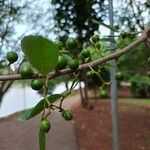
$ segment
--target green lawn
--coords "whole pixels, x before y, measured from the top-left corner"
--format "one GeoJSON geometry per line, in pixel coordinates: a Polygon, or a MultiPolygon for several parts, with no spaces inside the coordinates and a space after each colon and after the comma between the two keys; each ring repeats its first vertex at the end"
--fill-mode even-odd
{"type": "Polygon", "coordinates": [[[121,98],[117,101],[120,103],[134,104],[137,105],[146,105],[146,106],[150,105],[150,99],[148,99],[140,98],[142,99],[138,98],[121,98]]]}

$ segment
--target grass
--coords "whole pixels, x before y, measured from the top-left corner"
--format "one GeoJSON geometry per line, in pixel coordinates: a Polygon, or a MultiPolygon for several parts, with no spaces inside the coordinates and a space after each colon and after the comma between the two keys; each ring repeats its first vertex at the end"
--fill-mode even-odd
{"type": "MultiPolygon", "coordinates": [[[[146,106],[150,106],[150,99],[146,98],[118,98],[118,103],[121,104],[129,104],[133,105],[146,106]]],[[[106,102],[110,102],[110,99],[109,100],[109,101],[108,101],[104,99],[100,99],[100,101],[106,102]]],[[[94,99],[89,99],[92,100],[94,99]]]]}
{"type": "Polygon", "coordinates": [[[150,99],[138,98],[121,98],[117,101],[120,103],[132,104],[137,105],[146,106],[144,105],[148,106],[149,105],[150,107],[150,99]]]}

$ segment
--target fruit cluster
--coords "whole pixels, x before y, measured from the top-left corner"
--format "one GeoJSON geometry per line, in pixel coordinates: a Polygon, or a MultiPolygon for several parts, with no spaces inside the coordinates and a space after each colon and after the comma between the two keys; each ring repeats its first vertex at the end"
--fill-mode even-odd
{"type": "MultiPolygon", "coordinates": [[[[58,71],[66,68],[70,68],[73,72],[77,70],[80,64],[85,63],[89,61],[91,61],[91,57],[92,53],[88,48],[83,48],[77,56],[70,52],[72,52],[72,50],[78,49],[78,45],[79,45],[77,40],[73,38],[68,38],[64,45],[61,41],[57,41],[56,44],[57,45],[60,52],[58,57],[58,61],[56,67],[55,66],[56,71],[58,71]]],[[[23,64],[20,68],[19,72],[22,78],[33,78],[31,81],[31,87],[33,90],[37,90],[37,91],[42,89],[45,90],[46,82],[45,80],[39,77],[38,76],[39,73],[35,74],[34,70],[33,72],[33,67],[30,66],[32,65],[23,64]]],[[[107,98],[108,95],[106,90],[104,88],[105,84],[106,86],[107,84],[102,78],[100,75],[100,71],[101,70],[97,71],[92,68],[88,68],[91,70],[86,71],[85,76],[89,80],[94,78],[94,76],[96,76],[100,78],[103,82],[102,86],[100,88],[99,92],[99,96],[102,98],[107,98]]],[[[50,123],[46,115],[46,117],[42,117],[41,121],[40,122],[40,130],[45,133],[49,132],[51,128],[51,124],[50,123]]],[[[73,119],[73,114],[71,111],[67,110],[64,110],[61,106],[56,108],[61,112],[61,116],[67,121],[69,121],[73,119]]],[[[92,44],[95,48],[95,50],[99,50],[100,52],[101,48],[100,39],[98,35],[94,34],[90,39],[92,44]]],[[[6,58],[8,61],[10,66],[12,64],[18,60],[18,55],[16,52],[12,51],[11,51],[7,53],[6,58]]],[[[120,71],[118,71],[115,76],[116,80],[121,81],[122,81],[124,77],[120,71]]],[[[53,109],[52,105],[46,102],[45,108],[53,109]]]]}
{"type": "MultiPolygon", "coordinates": [[[[35,116],[43,111],[42,117],[40,123],[40,129],[44,134],[50,131],[51,127],[51,123],[49,122],[48,117],[54,109],[58,109],[62,117],[67,121],[73,120],[73,114],[70,110],[66,110],[62,108],[62,103],[64,99],[72,92],[78,82],[82,80],[82,76],[83,74],[84,79],[91,80],[96,77],[100,80],[101,84],[98,92],[100,97],[104,99],[108,97],[106,86],[110,85],[112,83],[104,80],[101,74],[103,72],[102,68],[104,68],[107,64],[105,63],[100,66],[97,66],[93,68],[90,64],[91,61],[98,59],[107,55],[109,49],[103,46],[99,35],[95,34],[90,38],[91,45],[81,47],[78,41],[74,38],[68,38],[64,43],[60,41],[54,42],[48,40],[40,36],[29,36],[25,37],[22,41],[22,48],[25,55],[28,60],[36,69],[35,69],[28,64],[24,64],[20,67],[19,72],[23,80],[24,79],[32,79],[31,84],[31,88],[36,91],[43,90],[43,99],[34,107],[23,114],[23,118],[27,120],[35,116]],[[48,95],[48,87],[49,89],[48,80],[48,75],[50,71],[54,70],[56,74],[62,71],[62,72],[68,69],[71,69],[68,71],[72,72],[74,80],[73,80],[71,88],[65,93],[59,95],[48,95]],[[31,60],[35,58],[34,54],[37,50],[38,48],[38,52],[41,52],[41,56],[43,54],[42,65],[39,60],[31,60]],[[80,69],[81,71],[83,64],[88,63],[88,70],[82,70],[82,74],[77,74],[80,69]],[[54,105],[54,102],[61,98],[59,106],[54,105]],[[46,114],[45,109],[47,109],[50,111],[46,114]],[[40,43],[46,45],[40,46],[42,45],[36,46],[40,43]],[[49,54],[45,50],[49,49],[49,54]],[[49,56],[51,59],[49,63],[49,56]],[[48,98],[51,96],[51,99],[48,98]],[[35,42],[34,44],[31,42],[35,42]],[[27,44],[31,44],[30,46],[27,44]],[[36,45],[35,47],[32,45],[36,45]],[[29,48],[31,45],[31,49],[29,48]],[[51,54],[54,53],[54,55],[51,54]],[[55,97],[56,96],[56,100],[55,97]]],[[[7,53],[6,58],[9,63],[8,66],[14,63],[18,60],[18,55],[15,51],[11,51],[7,53]]],[[[121,71],[117,68],[117,71],[115,75],[115,78],[118,82],[123,80],[124,76],[121,71]]],[[[129,34],[124,32],[120,35],[122,39],[128,38],[129,34]]],[[[40,54],[35,55],[38,57],[40,54]]],[[[148,77],[150,74],[148,71],[148,77]]],[[[116,29],[118,28],[116,25],[116,29]]]]}
{"type": "MultiPolygon", "coordinates": [[[[74,71],[79,67],[81,61],[79,60],[87,59],[87,60],[91,58],[91,53],[88,48],[83,48],[79,54],[78,53],[78,58],[79,58],[78,60],[76,55],[75,57],[72,53],[71,55],[71,50],[78,49],[78,41],[74,38],[68,38],[64,45],[61,41],[57,41],[56,44],[58,47],[60,51],[57,64],[55,68],[57,72],[57,70],[61,70],[67,68],[69,68],[74,71]],[[69,51],[66,51],[67,50],[69,51]]],[[[23,79],[24,78],[33,78],[34,76],[34,72],[31,66],[29,65],[22,65],[20,68],[20,73],[23,79]]],[[[36,78],[38,79],[33,79],[31,82],[31,88],[34,90],[40,90],[43,88],[44,84],[44,80],[42,79],[36,78]]],[[[101,49],[100,38],[97,34],[94,34],[90,39],[94,47],[99,50],[101,49]]],[[[11,51],[7,53],[6,57],[9,62],[10,65],[18,60],[18,56],[16,52],[12,51],[11,51]]],[[[86,72],[85,76],[90,79],[91,77],[91,79],[96,75],[100,73],[94,70],[90,68],[90,70],[86,72]]],[[[107,96],[107,92],[102,87],[104,86],[105,82],[104,82],[102,86],[100,89],[99,96],[102,98],[106,98],[107,96]]],[[[115,76],[116,80],[121,81],[124,79],[122,72],[118,71],[115,76]]]]}
{"type": "MultiPolygon", "coordinates": [[[[40,129],[44,132],[46,133],[50,131],[51,125],[49,121],[47,121],[49,120],[45,118],[41,120],[40,125],[40,129]]],[[[62,110],[62,117],[67,121],[69,121],[73,119],[73,113],[71,111],[67,110],[62,110]]]]}

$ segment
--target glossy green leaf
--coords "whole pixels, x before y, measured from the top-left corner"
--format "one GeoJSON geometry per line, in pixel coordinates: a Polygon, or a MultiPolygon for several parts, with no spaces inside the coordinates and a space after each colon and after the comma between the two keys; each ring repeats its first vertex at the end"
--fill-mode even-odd
{"type": "Polygon", "coordinates": [[[104,26],[105,27],[115,32],[119,32],[114,26],[105,24],[105,23],[92,19],[93,23],[104,26]]]}
{"type": "Polygon", "coordinates": [[[18,120],[22,121],[26,121],[27,119],[27,117],[28,119],[31,114],[33,110],[33,108],[29,109],[28,109],[23,113],[21,114],[18,120]]]}
{"type": "Polygon", "coordinates": [[[58,56],[59,52],[58,47],[55,43],[47,39],[42,37],[43,36],[35,36],[32,35],[24,37],[21,41],[21,46],[24,53],[27,59],[42,75],[46,75],[55,68],[56,64],[57,66],[58,56]]]}
{"type": "Polygon", "coordinates": [[[45,150],[46,148],[45,136],[45,132],[44,134],[43,130],[40,129],[39,132],[39,144],[40,150],[45,150]]]}
{"type": "MultiPolygon", "coordinates": [[[[25,111],[24,113],[20,115],[19,120],[21,121],[25,121],[30,119],[36,116],[37,115],[43,110],[44,106],[44,101],[47,102],[44,100],[46,99],[41,99],[43,100],[39,100],[41,101],[34,107],[25,111]]],[[[48,96],[48,100],[51,104],[52,103],[59,99],[62,95],[60,94],[56,94],[48,96]]],[[[48,106],[47,103],[46,104],[47,106],[46,107],[48,106]]]]}

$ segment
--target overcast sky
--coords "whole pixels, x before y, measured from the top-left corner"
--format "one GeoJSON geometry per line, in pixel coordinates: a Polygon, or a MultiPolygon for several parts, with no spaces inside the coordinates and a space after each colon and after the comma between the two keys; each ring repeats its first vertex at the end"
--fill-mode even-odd
{"type": "MultiPolygon", "coordinates": [[[[31,30],[27,31],[29,28],[30,30],[30,28],[29,24],[23,24],[19,23],[21,24],[16,24],[15,26],[16,30],[16,34],[14,36],[22,35],[23,32],[24,34],[25,30],[26,32],[27,30],[26,35],[32,34],[36,31],[35,30],[31,30]]],[[[41,8],[42,12],[40,12],[44,14],[48,8],[49,6],[50,1],[46,0],[41,0],[43,1],[36,1],[35,4],[38,4],[38,7],[41,8]]],[[[109,35],[109,31],[110,33],[109,29],[105,28],[106,27],[101,26],[99,32],[100,30],[101,35],[109,35]]],[[[115,11],[119,9],[120,9],[121,5],[122,5],[122,1],[114,0],[114,5],[115,11]]],[[[56,36],[53,32],[52,30],[50,33],[49,31],[49,38],[52,38],[50,39],[55,40],[56,36]]],[[[51,13],[51,17],[53,17],[53,13],[54,9],[52,6],[51,10],[50,15],[51,13]]],[[[105,19],[105,23],[108,24],[109,24],[109,17],[106,21],[105,19]]],[[[53,28],[54,24],[54,21],[52,20],[51,28],[53,28]]],[[[148,16],[148,12],[145,12],[144,15],[147,16],[148,16]]],[[[150,18],[146,17],[144,18],[148,18],[144,21],[148,22],[148,19],[150,18]]],[[[143,2],[147,1],[145,0],[141,1],[143,2]]],[[[74,36],[76,35],[72,35],[70,36],[74,36]]],[[[137,0],[138,3],[139,0],[137,0]]],[[[33,5],[34,7],[34,2],[33,5]]],[[[106,3],[108,3],[107,1],[106,3]]]]}

